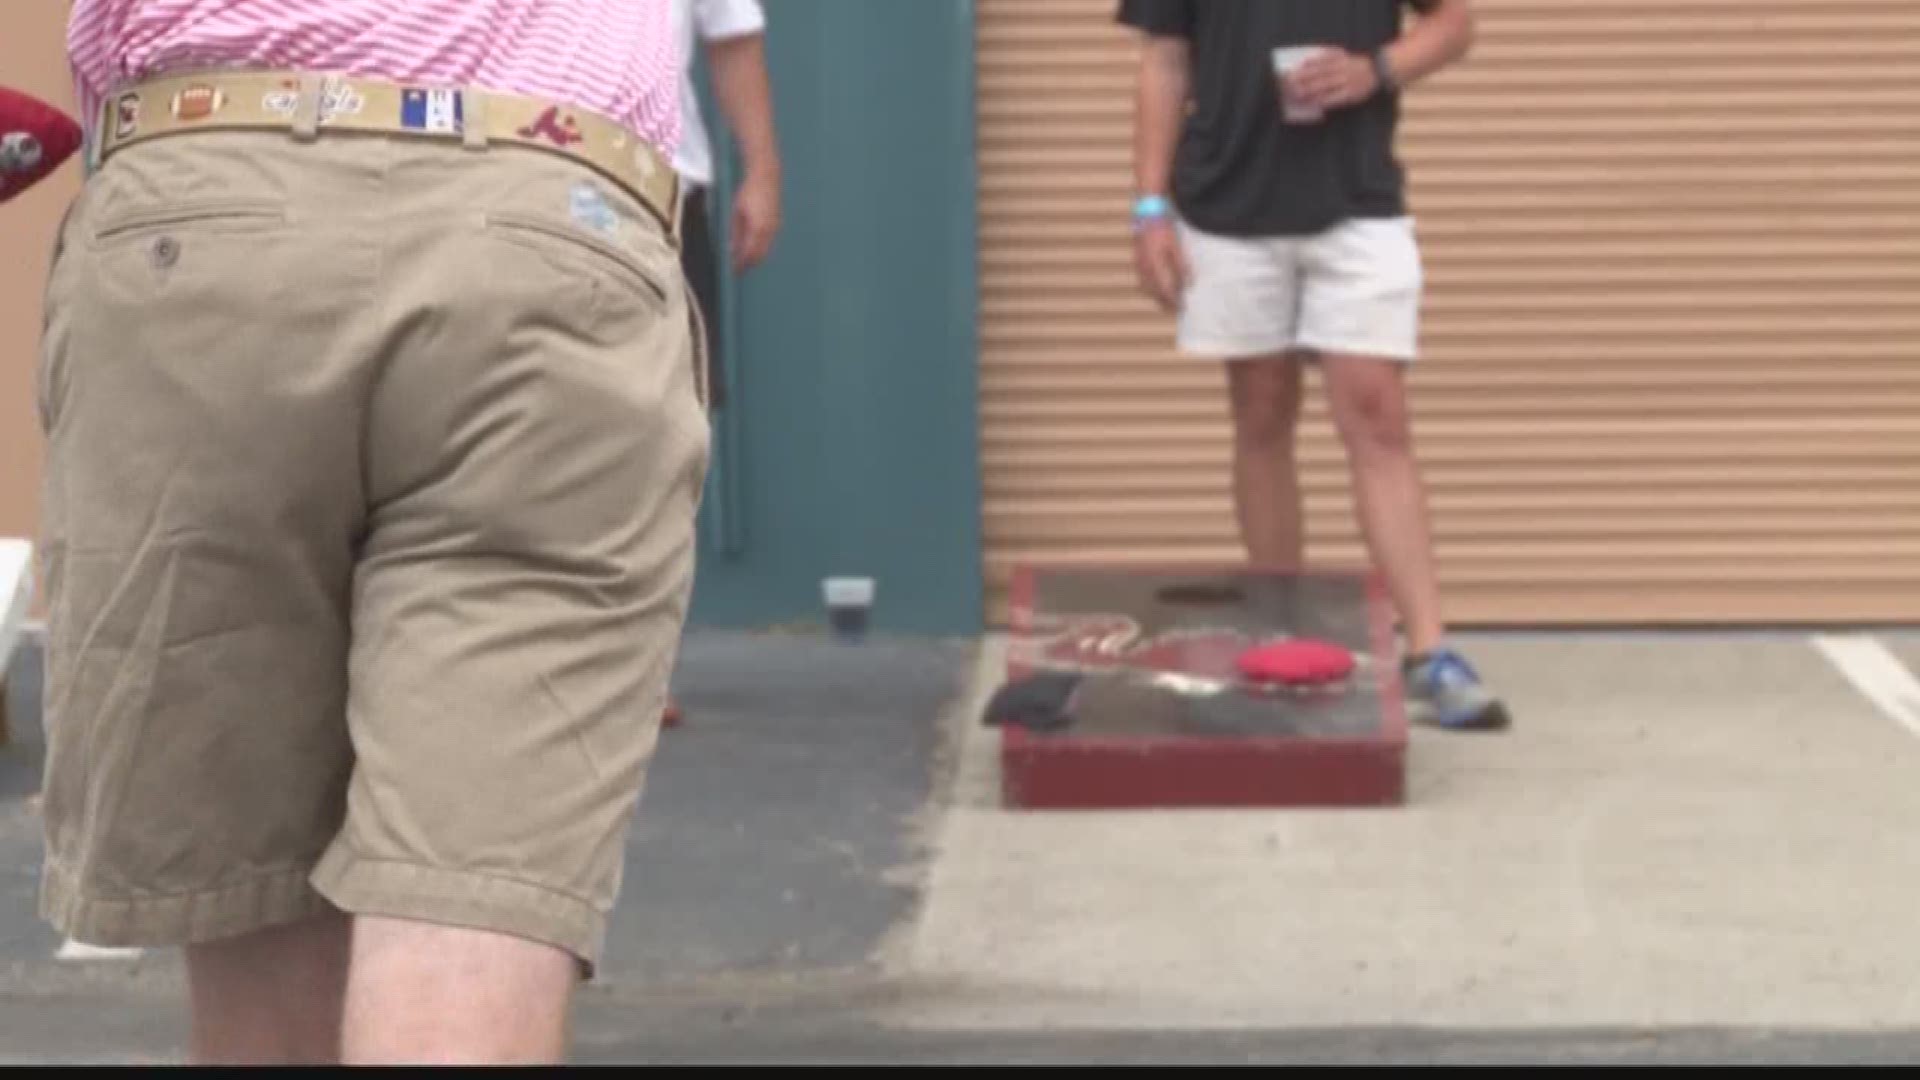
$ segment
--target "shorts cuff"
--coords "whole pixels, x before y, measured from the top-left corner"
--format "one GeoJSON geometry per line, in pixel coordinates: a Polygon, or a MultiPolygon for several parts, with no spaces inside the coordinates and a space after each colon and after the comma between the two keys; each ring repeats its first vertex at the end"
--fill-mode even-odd
{"type": "Polygon", "coordinates": [[[582,899],[538,885],[479,872],[449,870],[408,863],[368,859],[336,846],[324,857],[312,876],[315,888],[338,908],[353,915],[407,920],[515,936],[557,948],[576,956],[591,974],[605,942],[607,915],[582,899]]]}
{"type": "Polygon", "coordinates": [[[1211,360],[1249,360],[1281,356],[1296,350],[1297,345],[1284,339],[1275,341],[1246,341],[1230,342],[1218,339],[1189,338],[1183,336],[1176,342],[1180,352],[1190,357],[1211,360]]]}
{"type": "Polygon", "coordinates": [[[183,894],[105,898],[87,895],[69,870],[50,861],[44,869],[39,896],[40,915],[68,938],[79,943],[108,948],[156,948],[194,945],[229,939],[332,912],[332,906],[310,885],[305,867],[269,872],[223,888],[183,894]]]}
{"type": "Polygon", "coordinates": [[[1323,339],[1319,340],[1303,340],[1298,347],[1321,354],[1332,354],[1384,360],[1403,364],[1415,362],[1418,351],[1405,346],[1381,342],[1338,342],[1323,339]]]}

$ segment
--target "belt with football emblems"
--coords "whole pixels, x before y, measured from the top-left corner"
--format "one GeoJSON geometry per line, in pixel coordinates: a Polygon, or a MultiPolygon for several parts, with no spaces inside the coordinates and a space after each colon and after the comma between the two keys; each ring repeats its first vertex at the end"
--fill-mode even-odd
{"type": "Polygon", "coordinates": [[[658,217],[674,243],[679,243],[681,191],[677,173],[659,149],[616,122],[591,112],[538,99],[465,88],[416,87],[349,76],[261,71],[212,71],[165,76],[130,85],[106,97],[93,145],[95,167],[116,152],[148,139],[199,131],[256,129],[288,131],[295,139],[311,140],[331,131],[387,134],[449,140],[478,151],[499,143],[560,153],[580,161],[627,189],[658,217]]]}

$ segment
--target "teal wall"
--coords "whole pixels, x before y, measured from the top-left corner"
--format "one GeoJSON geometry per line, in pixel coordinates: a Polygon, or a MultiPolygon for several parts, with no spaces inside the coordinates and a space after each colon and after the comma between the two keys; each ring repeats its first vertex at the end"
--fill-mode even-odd
{"type": "MultiPolygon", "coordinates": [[[[716,416],[714,465],[702,520],[701,566],[691,620],[695,626],[748,627],[822,619],[819,579],[832,574],[871,576],[880,582],[873,626],[880,631],[946,635],[978,633],[983,620],[977,415],[977,305],[972,0],[770,0],[767,45],[785,173],[783,229],[770,260],[726,289],[720,307],[728,342],[729,405],[716,416]]],[[[707,113],[724,154],[717,206],[730,206],[731,146],[709,98],[707,113]]]]}

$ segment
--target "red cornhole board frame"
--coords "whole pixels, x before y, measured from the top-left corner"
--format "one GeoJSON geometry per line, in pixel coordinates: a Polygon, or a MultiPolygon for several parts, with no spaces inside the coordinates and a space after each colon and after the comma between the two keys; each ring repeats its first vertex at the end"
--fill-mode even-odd
{"type": "MultiPolygon", "coordinates": [[[[1353,649],[1364,677],[1316,698],[1223,696],[1218,706],[1143,687],[1093,696],[1083,690],[1073,725],[1056,733],[1001,727],[1002,796],[1007,807],[1030,810],[1096,810],[1100,809],[1382,807],[1404,803],[1407,724],[1389,600],[1376,574],[1333,571],[1278,572],[1215,566],[1017,568],[1012,582],[1008,679],[1029,675],[1037,639],[1066,620],[1115,610],[1111,597],[1090,598],[1104,580],[1125,596],[1116,607],[1140,606],[1140,589],[1151,588],[1158,597],[1167,586],[1243,589],[1256,598],[1265,592],[1293,595],[1286,607],[1308,615],[1313,626],[1263,622],[1273,612],[1245,602],[1230,613],[1238,631],[1327,638],[1353,649]],[[1214,730],[1181,721],[1191,710],[1234,709],[1239,722],[1214,730]],[[1344,603],[1338,630],[1312,615],[1315,594],[1344,603]],[[1313,709],[1337,708],[1344,719],[1314,726],[1313,709]],[[1153,714],[1162,720],[1140,722],[1122,713],[1153,714]],[[1062,601],[1060,593],[1077,591],[1082,595],[1062,601]],[[1269,724],[1262,709],[1274,710],[1269,724]]],[[[1209,621],[1210,615],[1189,607],[1177,617],[1186,630],[1209,621]]],[[[1157,603],[1137,614],[1141,623],[1164,621],[1167,609],[1157,603]]],[[[1178,671],[1179,654],[1162,651],[1152,666],[1178,671]]]]}

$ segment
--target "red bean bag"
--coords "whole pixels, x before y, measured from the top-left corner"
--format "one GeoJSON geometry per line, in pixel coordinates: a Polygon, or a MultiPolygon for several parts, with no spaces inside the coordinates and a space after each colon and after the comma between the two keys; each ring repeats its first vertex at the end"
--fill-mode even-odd
{"type": "Polygon", "coordinates": [[[57,108],[21,92],[0,87],[0,203],[4,203],[52,173],[79,149],[82,143],[82,132],[77,123],[57,108]]]}
{"type": "Polygon", "coordinates": [[[1312,639],[1290,639],[1246,650],[1237,657],[1237,666],[1242,677],[1250,682],[1289,685],[1318,685],[1341,681],[1353,673],[1356,662],[1351,651],[1334,643],[1312,639]]]}

